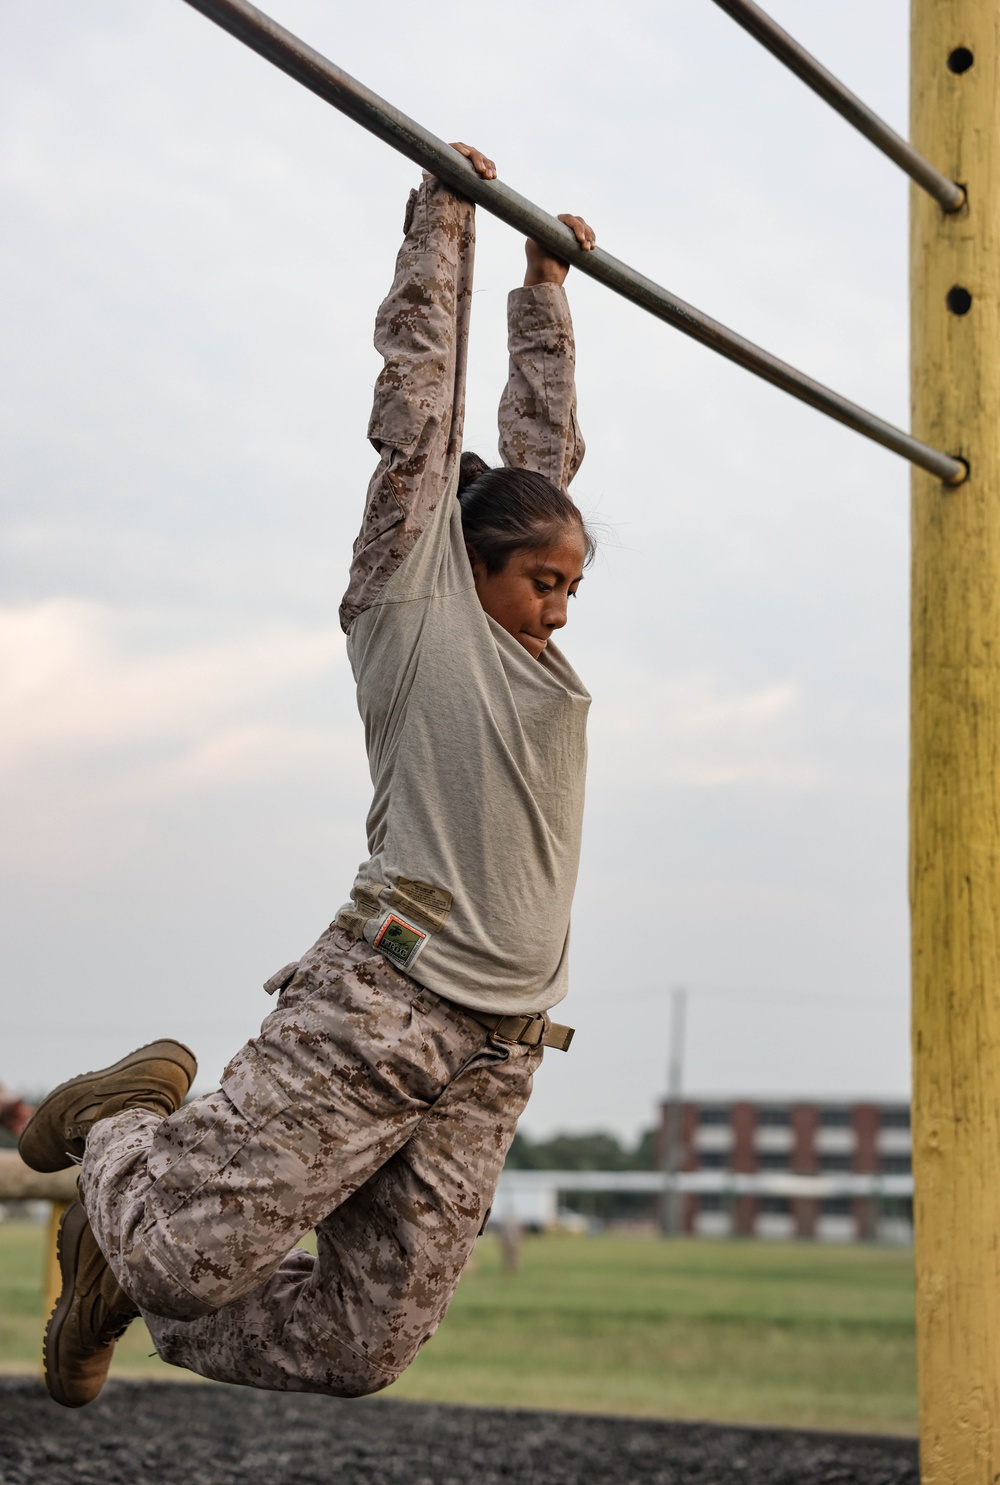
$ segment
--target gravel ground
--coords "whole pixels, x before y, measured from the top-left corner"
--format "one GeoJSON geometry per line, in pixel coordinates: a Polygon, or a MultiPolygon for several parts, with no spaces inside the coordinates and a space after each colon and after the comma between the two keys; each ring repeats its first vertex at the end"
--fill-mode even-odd
{"type": "Polygon", "coordinates": [[[386,1399],[350,1402],[305,1395],[266,1393],[212,1385],[188,1386],[159,1382],[110,1382],[99,1400],[84,1410],[69,1412],[50,1402],[40,1383],[24,1379],[0,1379],[0,1485],[397,1485],[620,1485],[902,1485],[918,1485],[917,1446],[913,1440],[686,1424],[627,1418],[420,1404],[386,1399]]]}

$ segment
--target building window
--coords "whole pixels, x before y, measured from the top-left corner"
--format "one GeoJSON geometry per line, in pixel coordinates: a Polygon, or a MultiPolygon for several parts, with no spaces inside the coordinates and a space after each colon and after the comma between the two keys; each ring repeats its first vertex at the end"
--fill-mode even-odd
{"type": "Polygon", "coordinates": [[[762,1105],[758,1111],[758,1126],[789,1128],[791,1121],[790,1109],[786,1107],[762,1105]]]}
{"type": "Polygon", "coordinates": [[[790,1215],[791,1209],[790,1200],[784,1197],[770,1196],[762,1196],[759,1200],[758,1210],[763,1213],[786,1215],[790,1215]]]}
{"type": "Polygon", "coordinates": [[[699,1212],[720,1212],[724,1210],[724,1200],[721,1193],[700,1193],[697,1199],[699,1212]]]}
{"type": "Polygon", "coordinates": [[[820,1171],[850,1171],[852,1167],[852,1157],[849,1153],[820,1151],[819,1156],[820,1171]]]}
{"type": "Polygon", "coordinates": [[[822,1128],[843,1128],[850,1127],[852,1123],[852,1109],[848,1106],[826,1106],[819,1109],[819,1123],[822,1128]]]}
{"type": "Polygon", "coordinates": [[[821,1203],[821,1213],[825,1216],[850,1216],[853,1212],[852,1198],[839,1197],[823,1199],[821,1203]]]}
{"type": "Polygon", "coordinates": [[[880,1163],[882,1171],[887,1174],[910,1174],[912,1167],[910,1156],[905,1154],[885,1154],[880,1157],[880,1163]]]}
{"type": "Polygon", "coordinates": [[[722,1106],[702,1105],[698,1111],[698,1124],[716,1126],[730,1124],[730,1119],[728,1106],[722,1106]]]}
{"type": "Polygon", "coordinates": [[[728,1152],[724,1150],[704,1150],[699,1152],[699,1162],[701,1168],[714,1169],[726,1169],[728,1165],[728,1152]]]}
{"type": "Polygon", "coordinates": [[[789,1168],[789,1157],[788,1152],[780,1151],[759,1151],[756,1156],[759,1169],[767,1171],[781,1170],[786,1172],[789,1168]]]}
{"type": "Polygon", "coordinates": [[[909,1129],[911,1121],[909,1106],[899,1106],[897,1107],[885,1107],[880,1110],[880,1126],[885,1129],[909,1129]]]}

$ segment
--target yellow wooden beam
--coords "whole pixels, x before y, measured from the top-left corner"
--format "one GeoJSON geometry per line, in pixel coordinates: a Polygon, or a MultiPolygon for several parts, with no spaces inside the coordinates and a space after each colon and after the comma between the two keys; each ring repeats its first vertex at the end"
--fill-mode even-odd
{"type": "Polygon", "coordinates": [[[79,1168],[75,1165],[66,1170],[50,1173],[39,1173],[26,1166],[16,1151],[0,1151],[0,1202],[16,1200],[37,1200],[60,1201],[66,1204],[76,1199],[79,1168]]]}
{"type": "Polygon", "coordinates": [[[955,491],[916,468],[912,480],[911,886],[913,985],[912,1032],[918,1375],[923,1485],[993,1485],[1000,1477],[1000,76],[1000,0],[912,0],[911,141],[968,192],[967,206],[950,216],[914,187],[911,205],[912,409],[914,434],[969,461],[971,477],[955,491]]]}
{"type": "Polygon", "coordinates": [[[61,1219],[70,1203],[57,1200],[52,1202],[47,1228],[43,1265],[43,1293],[42,1326],[43,1332],[60,1296],[62,1285],[61,1273],[58,1258],[58,1236],[61,1219]]]}

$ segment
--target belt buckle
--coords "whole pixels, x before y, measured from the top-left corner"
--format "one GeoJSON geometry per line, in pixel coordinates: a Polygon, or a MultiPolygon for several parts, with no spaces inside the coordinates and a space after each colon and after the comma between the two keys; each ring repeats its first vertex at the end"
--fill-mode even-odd
{"type": "Polygon", "coordinates": [[[520,1036],[526,1028],[525,1017],[502,1017],[494,1028],[492,1034],[497,1041],[510,1045],[514,1045],[519,1043],[520,1036]],[[517,1034],[510,1036],[505,1035],[500,1029],[504,1024],[513,1021],[519,1022],[520,1026],[517,1034]]]}
{"type": "Polygon", "coordinates": [[[510,1036],[504,1035],[498,1027],[493,1034],[497,1040],[510,1045],[517,1045],[536,1046],[541,1044],[545,1029],[545,1018],[537,1013],[528,1015],[505,1017],[501,1020],[508,1022],[512,1021],[519,1023],[517,1034],[510,1036]],[[532,1040],[528,1040],[527,1034],[537,1023],[539,1035],[532,1040]]]}

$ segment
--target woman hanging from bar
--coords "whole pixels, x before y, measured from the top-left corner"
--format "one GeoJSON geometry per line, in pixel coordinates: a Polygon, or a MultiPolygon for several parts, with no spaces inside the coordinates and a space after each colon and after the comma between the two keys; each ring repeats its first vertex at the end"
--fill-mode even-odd
{"type": "MultiPolygon", "coordinates": [[[[59,1241],[63,1290],[46,1330],[46,1383],[57,1402],[79,1407],[101,1391],[117,1336],[141,1312],[162,1359],[223,1382],[352,1396],[381,1390],[398,1376],[439,1324],[486,1217],[500,1171],[545,1045],[566,1046],[571,1033],[546,1014],[566,993],[568,930],[581,833],[588,693],[554,643],[594,545],[566,488],[584,456],[575,416],[573,331],[563,285],[568,266],[529,240],[525,284],[508,298],[510,370],[500,409],[502,470],[461,452],[475,208],[432,177],[410,196],[394,283],[377,316],[376,344],[384,359],[368,433],[379,454],[342,610],[375,791],[368,819],[369,850],[346,905],[313,948],[266,983],[278,1001],[260,1031],[226,1066],[219,1091],[181,1106],[197,1068],[189,1049],[166,1040],[61,1086],[41,1104],[20,1140],[23,1159],[41,1171],[81,1161],[80,1200],[66,1212],[59,1241]],[[315,1228],[317,1256],[294,1246],[315,1228]]],[[[595,237],[582,218],[562,217],[586,250],[595,237]]],[[[478,151],[456,144],[484,179],[496,170],[478,151]]]]}

